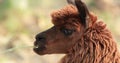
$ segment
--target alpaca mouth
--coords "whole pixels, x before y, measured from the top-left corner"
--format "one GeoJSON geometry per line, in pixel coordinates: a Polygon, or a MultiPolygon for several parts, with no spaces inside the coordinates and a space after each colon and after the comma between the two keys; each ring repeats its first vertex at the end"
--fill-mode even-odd
{"type": "Polygon", "coordinates": [[[33,50],[34,52],[40,55],[43,55],[43,52],[46,48],[44,44],[35,44],[33,50]]]}

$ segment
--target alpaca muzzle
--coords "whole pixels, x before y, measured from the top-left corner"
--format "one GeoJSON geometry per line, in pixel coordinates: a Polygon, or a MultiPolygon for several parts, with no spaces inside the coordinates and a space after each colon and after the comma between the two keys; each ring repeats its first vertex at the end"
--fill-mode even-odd
{"type": "Polygon", "coordinates": [[[46,41],[45,37],[42,36],[38,34],[36,37],[36,41],[34,43],[34,49],[33,47],[34,52],[40,55],[43,54],[40,52],[42,52],[47,48],[45,46],[46,42],[44,41],[46,41]]]}

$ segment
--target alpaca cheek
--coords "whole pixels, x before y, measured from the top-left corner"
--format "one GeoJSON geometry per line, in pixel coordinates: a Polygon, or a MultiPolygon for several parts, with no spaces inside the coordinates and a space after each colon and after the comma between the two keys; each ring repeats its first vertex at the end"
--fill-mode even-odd
{"type": "Polygon", "coordinates": [[[47,53],[67,53],[68,49],[71,47],[71,43],[67,42],[69,41],[64,40],[60,41],[62,40],[56,40],[53,42],[48,42],[50,43],[46,45],[46,50],[50,52],[47,53]]]}

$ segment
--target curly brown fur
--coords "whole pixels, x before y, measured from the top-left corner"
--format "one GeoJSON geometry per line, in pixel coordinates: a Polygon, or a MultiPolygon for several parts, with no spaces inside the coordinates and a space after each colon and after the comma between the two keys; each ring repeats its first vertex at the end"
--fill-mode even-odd
{"type": "Polygon", "coordinates": [[[107,29],[105,24],[104,23],[100,21],[101,22],[96,22],[93,26],[87,29],[81,39],[79,40],[78,41],[72,48],[69,52],[69,54],[68,54],[63,58],[61,63],[120,63],[120,56],[115,42],[112,37],[111,32],[107,29]]]}
{"type": "Polygon", "coordinates": [[[72,18],[79,18],[78,15],[79,15],[76,7],[72,5],[68,5],[63,8],[59,10],[52,12],[51,17],[52,15],[52,21],[54,25],[61,25],[65,23],[65,22],[71,22],[69,20],[67,21],[67,19],[72,18]]]}

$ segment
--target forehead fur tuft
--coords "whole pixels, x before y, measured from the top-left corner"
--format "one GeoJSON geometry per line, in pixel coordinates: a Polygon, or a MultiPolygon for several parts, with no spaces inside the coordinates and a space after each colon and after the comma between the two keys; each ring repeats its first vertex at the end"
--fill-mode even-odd
{"type": "Polygon", "coordinates": [[[65,21],[69,18],[78,17],[78,12],[76,7],[72,5],[68,5],[63,8],[59,10],[55,11],[51,14],[52,18],[52,21],[54,25],[59,25],[65,23],[65,21]]]}

